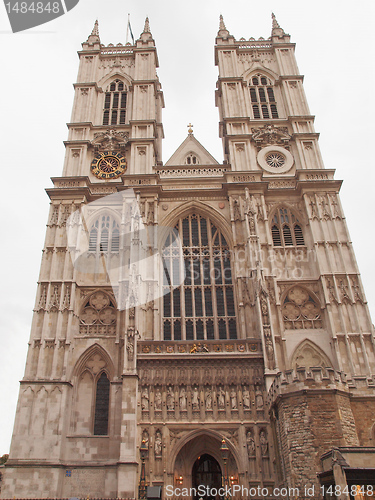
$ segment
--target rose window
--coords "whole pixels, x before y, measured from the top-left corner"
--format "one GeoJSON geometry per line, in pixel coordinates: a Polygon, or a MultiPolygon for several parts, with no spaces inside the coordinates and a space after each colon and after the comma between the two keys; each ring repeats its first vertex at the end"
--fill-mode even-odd
{"type": "Polygon", "coordinates": [[[272,152],[267,155],[265,159],[267,164],[271,167],[275,168],[279,168],[282,167],[285,163],[286,159],[284,155],[279,152],[272,152]]]}

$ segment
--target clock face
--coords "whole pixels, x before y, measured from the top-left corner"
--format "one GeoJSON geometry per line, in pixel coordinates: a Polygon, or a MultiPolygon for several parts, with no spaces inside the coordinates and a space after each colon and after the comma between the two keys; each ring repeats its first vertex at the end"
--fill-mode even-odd
{"type": "Polygon", "coordinates": [[[102,179],[107,179],[116,178],[122,175],[126,171],[127,167],[127,163],[125,157],[120,153],[110,152],[109,151],[96,154],[91,164],[91,171],[97,178],[102,179]]]}

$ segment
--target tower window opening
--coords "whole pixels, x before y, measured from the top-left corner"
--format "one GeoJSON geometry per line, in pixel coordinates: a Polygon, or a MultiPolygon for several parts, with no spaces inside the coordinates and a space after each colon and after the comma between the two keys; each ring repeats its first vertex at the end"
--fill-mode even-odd
{"type": "Polygon", "coordinates": [[[103,125],[121,125],[125,124],[126,112],[127,94],[125,86],[123,82],[117,79],[109,85],[109,90],[105,94],[104,102],[103,121],[103,125]]]}
{"type": "Polygon", "coordinates": [[[261,103],[261,106],[257,105],[252,106],[254,119],[260,119],[279,118],[273,87],[271,80],[262,75],[256,75],[251,80],[249,90],[250,88],[250,95],[251,103],[261,103]]]}
{"type": "Polygon", "coordinates": [[[89,235],[89,247],[88,251],[94,253],[115,253],[119,252],[120,239],[119,226],[116,220],[107,215],[103,215],[95,221],[91,227],[89,235]]]}
{"type": "Polygon", "coordinates": [[[188,165],[195,165],[199,164],[199,161],[196,155],[192,153],[191,153],[186,157],[185,162],[188,165]]]}
{"type": "Polygon", "coordinates": [[[291,212],[289,208],[283,207],[277,210],[272,220],[271,233],[274,247],[287,246],[301,246],[305,245],[302,228],[300,223],[293,213],[291,212]]]}

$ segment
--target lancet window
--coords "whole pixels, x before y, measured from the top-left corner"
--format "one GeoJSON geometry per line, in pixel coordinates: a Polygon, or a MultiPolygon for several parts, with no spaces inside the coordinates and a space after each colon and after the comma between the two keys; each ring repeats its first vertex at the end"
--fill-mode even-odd
{"type": "Polygon", "coordinates": [[[94,422],[94,426],[93,435],[108,435],[109,402],[110,390],[110,382],[105,372],[102,372],[97,380],[96,384],[95,405],[94,422]]]}
{"type": "Polygon", "coordinates": [[[164,275],[163,280],[163,328],[165,340],[192,340],[233,339],[237,338],[234,295],[230,254],[229,246],[223,234],[212,222],[209,218],[198,214],[191,214],[179,220],[175,227],[182,243],[183,251],[183,259],[176,240],[172,241],[171,236],[167,238],[163,252],[164,275]]]}
{"type": "Polygon", "coordinates": [[[279,118],[278,114],[277,105],[275,98],[273,85],[270,79],[261,74],[257,74],[252,77],[249,83],[250,95],[252,110],[254,119],[262,119],[279,118]]]}
{"type": "Polygon", "coordinates": [[[120,125],[125,124],[126,113],[127,93],[125,85],[120,79],[115,79],[109,86],[105,94],[104,101],[103,121],[103,125],[120,125]]]}
{"type": "Polygon", "coordinates": [[[273,244],[275,247],[286,246],[300,246],[305,244],[301,224],[295,215],[291,212],[289,208],[281,207],[275,213],[272,220],[271,232],[272,234],[273,244]]]}
{"type": "Polygon", "coordinates": [[[89,252],[98,253],[98,252],[111,253],[115,253],[119,252],[119,226],[116,220],[108,215],[102,215],[95,220],[90,230],[89,241],[89,252]]]}

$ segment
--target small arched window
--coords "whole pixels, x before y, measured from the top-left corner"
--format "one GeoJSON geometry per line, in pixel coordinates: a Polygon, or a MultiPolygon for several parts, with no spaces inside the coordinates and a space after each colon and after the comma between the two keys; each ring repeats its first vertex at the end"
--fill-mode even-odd
{"type": "Polygon", "coordinates": [[[110,383],[108,378],[105,372],[102,372],[100,376],[97,380],[96,386],[95,403],[94,428],[93,435],[108,435],[109,404],[110,388],[110,383]]]}
{"type": "Polygon", "coordinates": [[[191,153],[186,157],[185,162],[188,165],[195,165],[199,164],[199,161],[197,157],[194,153],[191,153]]]}
{"type": "Polygon", "coordinates": [[[301,246],[305,245],[301,224],[289,208],[281,207],[276,211],[272,220],[271,231],[274,247],[286,246],[301,246]]]}
{"type": "Polygon", "coordinates": [[[90,230],[89,245],[89,252],[98,253],[100,252],[105,253],[117,253],[119,250],[119,226],[116,220],[112,219],[109,215],[101,215],[93,224],[90,230]]]}
{"type": "Polygon", "coordinates": [[[105,94],[103,117],[103,125],[121,125],[125,124],[126,112],[127,94],[125,84],[121,80],[115,79],[109,86],[105,94]]]}
{"type": "Polygon", "coordinates": [[[249,83],[250,97],[252,105],[253,117],[255,119],[260,119],[279,118],[274,94],[273,85],[270,79],[262,75],[259,74],[252,77],[249,83]]]}

